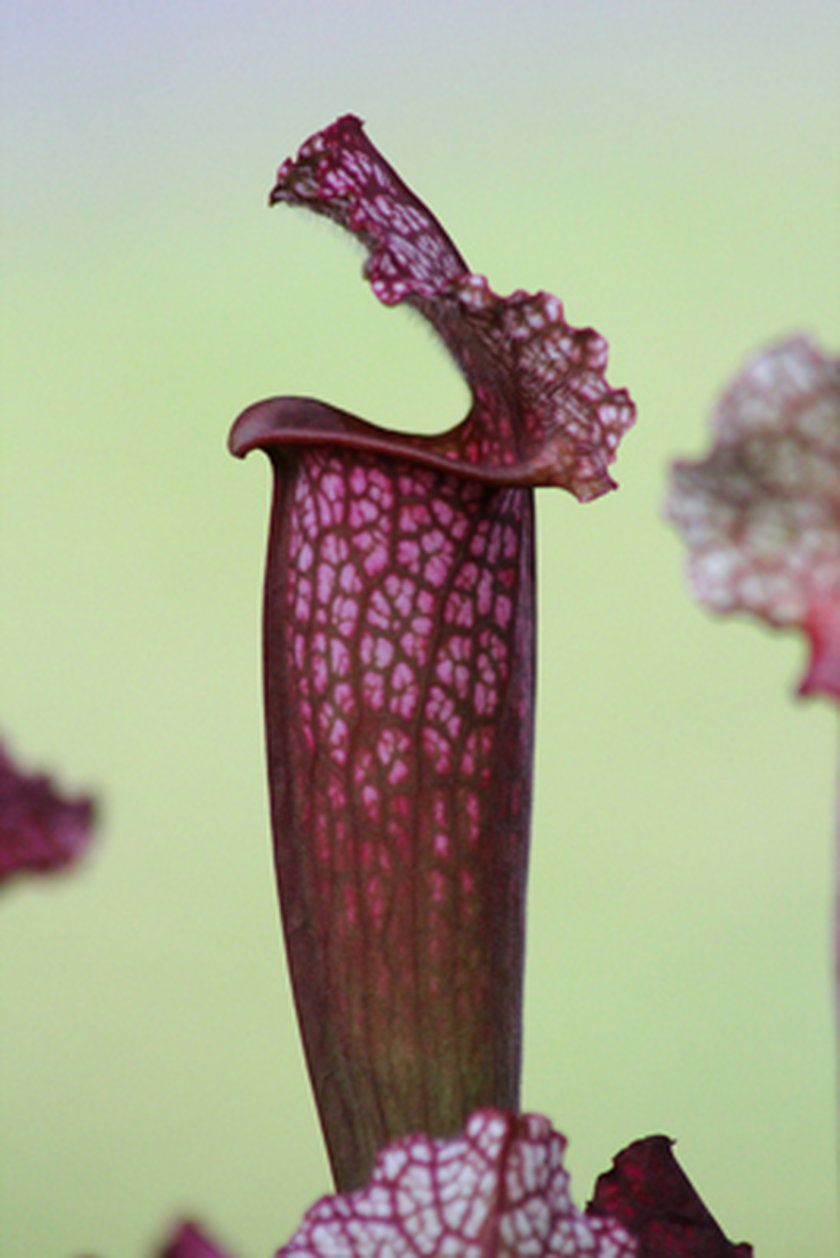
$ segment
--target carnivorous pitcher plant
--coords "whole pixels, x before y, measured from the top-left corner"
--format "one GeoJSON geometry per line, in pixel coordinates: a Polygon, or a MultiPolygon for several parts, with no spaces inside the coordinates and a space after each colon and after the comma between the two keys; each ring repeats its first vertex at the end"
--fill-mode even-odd
{"type": "Polygon", "coordinates": [[[385,430],[316,400],[284,397],[259,403],[239,417],[230,440],[235,454],[261,447],[273,461],[275,484],[265,592],[264,650],[266,723],[275,853],[286,943],[307,1060],[338,1187],[355,1188],[368,1178],[377,1149],[409,1130],[451,1137],[479,1107],[518,1108],[524,912],[530,812],[534,690],[533,487],[561,486],[585,502],[614,487],[606,469],[635,414],[628,394],[605,383],[606,343],[596,332],[568,327],[559,300],[544,293],[499,297],[468,267],[442,227],[369,142],[358,119],[347,115],[310,139],[280,169],[270,202],[307,207],[352,231],[368,248],[365,276],[385,304],[408,303],[429,321],[448,347],[471,389],[472,405],[462,424],[440,436],[411,436],[385,430]]]}

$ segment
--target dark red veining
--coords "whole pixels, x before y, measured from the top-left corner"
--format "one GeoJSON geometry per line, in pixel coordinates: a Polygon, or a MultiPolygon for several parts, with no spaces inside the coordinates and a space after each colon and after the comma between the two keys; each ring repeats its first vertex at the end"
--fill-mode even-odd
{"type": "Polygon", "coordinates": [[[462,1134],[451,1140],[435,1140],[422,1133],[397,1140],[379,1154],[370,1183],[355,1193],[321,1198],[307,1213],[292,1239],[276,1254],[276,1258],[364,1258],[375,1255],[390,1258],[451,1255],[460,1258],[618,1258],[638,1258],[637,1242],[615,1221],[582,1215],[572,1201],[568,1174],[564,1168],[565,1138],[542,1116],[484,1110],[471,1116],[462,1134]]]}
{"type": "Polygon", "coordinates": [[[363,271],[380,300],[389,305],[405,301],[427,318],[446,344],[470,387],[474,402],[466,419],[447,434],[405,439],[407,444],[430,459],[443,460],[465,469],[480,467],[483,477],[511,484],[564,486],[584,502],[615,487],[607,471],[622,435],[632,425],[636,411],[625,389],[613,390],[606,383],[607,342],[591,329],[576,329],[565,323],[561,301],[549,294],[517,291],[505,299],[493,293],[483,275],[473,274],[433,214],[414,196],[365,135],[360,120],[349,114],[305,142],[295,159],[288,159],[280,168],[270,202],[302,206],[335,220],[362,240],[370,252],[363,271]]]}
{"type": "Polygon", "coordinates": [[[266,704],[274,834],[286,940],[309,1064],[339,1186],[362,1183],[380,1146],[409,1129],[449,1135],[490,1098],[513,1109],[518,1103],[524,899],[530,802],[533,692],[533,605],[532,503],[528,491],[487,486],[399,460],[340,450],[272,450],[278,474],[265,601],[266,704]]]}
{"type": "Polygon", "coordinates": [[[328,215],[360,236],[371,252],[365,271],[383,302],[410,301],[435,325],[466,374],[475,402],[464,423],[435,439],[393,433],[310,399],[282,398],[259,403],[240,416],[230,438],[234,454],[262,447],[273,461],[275,484],[265,595],[265,699],[273,830],[285,936],[306,1055],[337,1183],[344,1191],[366,1182],[378,1149],[403,1132],[454,1135],[474,1109],[518,1107],[525,888],[531,791],[534,679],[533,484],[562,484],[583,500],[612,487],[606,468],[634,410],[625,392],[609,390],[603,378],[605,344],[595,333],[567,328],[558,300],[543,294],[497,298],[482,278],[470,274],[445,232],[367,140],[357,119],[347,117],[310,140],[281,169],[272,196],[328,215]]]}

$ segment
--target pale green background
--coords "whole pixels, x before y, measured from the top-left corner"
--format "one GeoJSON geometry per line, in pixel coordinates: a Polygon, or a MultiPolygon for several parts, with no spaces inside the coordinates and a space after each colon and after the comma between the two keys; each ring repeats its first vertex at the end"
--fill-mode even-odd
{"type": "Polygon", "coordinates": [[[791,697],[804,649],[751,625],[714,623],[683,594],[681,545],[660,518],[668,460],[704,449],[706,416],[718,389],[754,348],[797,328],[839,345],[838,7],[832,0],[603,2],[327,0],[2,3],[4,277],[1,722],[22,756],[101,796],[103,821],[95,849],[77,876],[17,886],[2,895],[2,1258],[141,1258],[182,1210],[200,1216],[243,1258],[269,1255],[329,1184],[278,946],[260,742],[258,616],[269,476],[262,458],[238,465],[224,453],[228,424],[245,404],[275,392],[308,393],[397,427],[445,427],[463,412],[467,393],[427,331],[403,312],[381,309],[359,277],[360,250],[309,216],[264,208],[276,165],[314,130],[350,109],[498,291],[542,287],[559,294],[574,325],[594,324],[611,340],[610,382],[630,387],[641,412],[616,464],[621,492],[583,508],[561,493],[540,494],[540,688],[524,1099],[569,1134],[573,1188],[581,1205],[618,1147],[651,1130],[677,1136],[680,1158],[732,1238],[752,1240],[761,1258],[834,1258],[836,1245],[829,925],[834,714],[824,701],[798,706],[791,697]]]}

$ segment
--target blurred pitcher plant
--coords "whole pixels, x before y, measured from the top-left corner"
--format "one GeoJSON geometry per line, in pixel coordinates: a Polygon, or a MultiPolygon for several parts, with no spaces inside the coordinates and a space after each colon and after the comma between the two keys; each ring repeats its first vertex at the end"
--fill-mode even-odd
{"type": "MultiPolygon", "coordinates": [[[[831,357],[804,335],[774,345],[751,359],[725,391],[712,418],[713,446],[705,460],[676,463],[666,511],[689,545],[688,585],[698,600],[717,614],[748,614],[777,629],[794,628],[804,633],[810,651],[798,693],[823,697],[840,704],[840,358],[831,357]]],[[[840,1029],[840,876],[837,881],[834,935],[835,1005],[840,1029]]],[[[838,793],[836,864],[840,874],[840,797],[838,793]]]]}
{"type": "Polygon", "coordinates": [[[20,765],[5,743],[0,740],[0,885],[27,875],[41,875],[64,871],[73,867],[86,851],[92,838],[95,814],[94,800],[86,795],[70,796],[45,773],[28,771],[20,765]]]}

